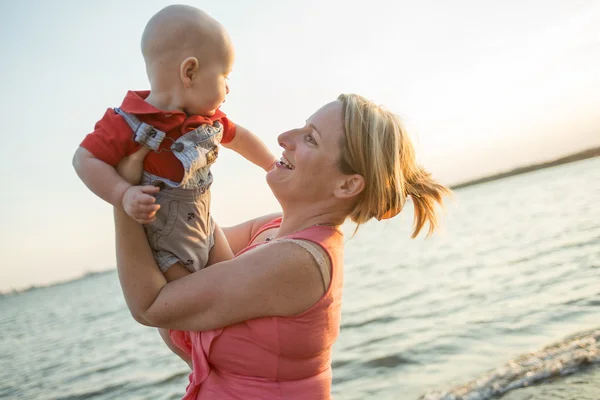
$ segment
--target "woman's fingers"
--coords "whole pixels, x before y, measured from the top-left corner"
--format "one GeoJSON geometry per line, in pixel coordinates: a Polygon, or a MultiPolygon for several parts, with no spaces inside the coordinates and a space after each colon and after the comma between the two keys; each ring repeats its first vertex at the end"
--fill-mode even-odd
{"type": "Polygon", "coordinates": [[[136,152],[131,154],[129,157],[134,160],[139,161],[143,161],[148,153],[149,153],[151,149],[150,148],[145,146],[141,146],[136,152]]]}

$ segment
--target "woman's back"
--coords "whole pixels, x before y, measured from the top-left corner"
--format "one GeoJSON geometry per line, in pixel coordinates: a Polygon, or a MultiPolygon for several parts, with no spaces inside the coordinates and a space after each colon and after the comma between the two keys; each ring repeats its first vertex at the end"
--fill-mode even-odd
{"type": "MultiPolygon", "coordinates": [[[[221,329],[202,332],[190,332],[172,331],[171,336],[174,342],[186,351],[191,353],[194,370],[190,375],[190,382],[185,399],[246,399],[250,398],[273,399],[329,399],[331,383],[331,348],[339,333],[341,313],[341,300],[343,280],[343,236],[337,229],[326,226],[314,226],[282,239],[298,239],[316,243],[324,249],[331,261],[331,281],[327,290],[318,302],[305,312],[292,317],[273,317],[253,319],[221,329]]],[[[281,220],[276,220],[262,228],[278,227],[281,220]]],[[[250,250],[260,244],[255,244],[243,250],[240,254],[250,250]]]]}

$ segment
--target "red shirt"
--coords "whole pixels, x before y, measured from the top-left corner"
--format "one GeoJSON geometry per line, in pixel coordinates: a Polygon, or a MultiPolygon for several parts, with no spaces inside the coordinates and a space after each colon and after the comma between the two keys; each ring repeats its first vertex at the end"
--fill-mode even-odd
{"type": "MultiPolygon", "coordinates": [[[[203,124],[208,124],[212,125],[214,121],[219,121],[223,126],[223,135],[221,143],[227,143],[234,139],[236,130],[235,124],[228,119],[222,111],[218,109],[213,116],[207,117],[196,115],[189,116],[182,111],[166,111],[158,109],[145,101],[151,91],[129,91],[120,107],[124,111],[134,115],[141,121],[151,125],[164,132],[175,141],[184,134],[203,124]]],[[[101,119],[96,124],[93,132],[87,135],[80,146],[92,153],[95,157],[112,166],[116,166],[123,158],[137,151],[141,147],[133,139],[133,131],[126,121],[110,107],[101,119]]],[[[151,151],[144,160],[144,169],[152,174],[166,178],[175,182],[179,182],[183,179],[184,171],[182,164],[168,148],[172,144],[172,140],[164,139],[159,149],[167,148],[167,151],[155,152],[151,151]]]]}

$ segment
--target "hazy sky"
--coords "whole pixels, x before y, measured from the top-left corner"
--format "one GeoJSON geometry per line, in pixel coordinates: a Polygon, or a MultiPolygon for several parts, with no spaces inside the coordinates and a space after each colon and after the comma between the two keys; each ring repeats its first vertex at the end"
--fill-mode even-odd
{"type": "MultiPolygon", "coordinates": [[[[277,153],[276,135],[301,124],[313,111],[342,92],[357,92],[386,106],[404,118],[414,136],[422,162],[444,183],[453,183],[600,144],[600,0],[517,0],[389,1],[319,0],[190,1],[223,22],[231,35],[238,53],[225,110],[231,119],[255,131],[277,153]]],[[[77,178],[70,163],[76,147],[108,107],[118,106],[127,90],[149,88],[139,47],[140,35],[149,17],[169,2],[145,0],[64,1],[56,2],[22,0],[0,2],[0,100],[2,113],[4,154],[0,162],[3,192],[1,214],[4,228],[0,236],[1,264],[0,291],[71,278],[88,271],[114,267],[112,209],[89,192],[77,178]]],[[[213,210],[218,222],[225,225],[278,209],[259,170],[230,152],[223,151],[214,171],[213,210]]]]}

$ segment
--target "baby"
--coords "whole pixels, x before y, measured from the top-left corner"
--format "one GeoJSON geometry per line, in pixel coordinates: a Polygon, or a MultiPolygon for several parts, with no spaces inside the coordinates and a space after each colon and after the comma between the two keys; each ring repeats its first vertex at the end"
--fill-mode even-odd
{"type": "Polygon", "coordinates": [[[223,233],[213,220],[210,213],[210,187],[213,180],[210,167],[218,157],[219,143],[235,151],[253,163],[269,171],[277,159],[258,138],[246,129],[231,122],[219,108],[229,92],[228,75],[232,68],[234,53],[229,37],[221,24],[202,11],[190,6],[172,5],[161,10],[147,22],[141,41],[141,46],[151,90],[143,92],[128,91],[120,108],[108,109],[101,120],[96,123],[94,131],[85,137],[74,157],[74,166],[81,179],[94,193],[114,206],[123,207],[130,217],[143,224],[156,261],[168,280],[172,280],[233,256],[223,233]],[[143,175],[139,186],[131,185],[116,172],[115,167],[124,158],[136,152],[144,145],[149,151],[143,162],[143,175]],[[158,186],[161,190],[155,195],[143,188],[148,185],[158,186]]]}

